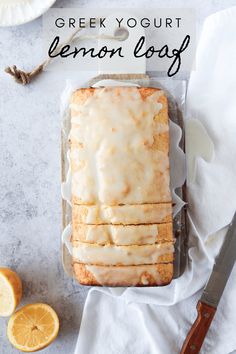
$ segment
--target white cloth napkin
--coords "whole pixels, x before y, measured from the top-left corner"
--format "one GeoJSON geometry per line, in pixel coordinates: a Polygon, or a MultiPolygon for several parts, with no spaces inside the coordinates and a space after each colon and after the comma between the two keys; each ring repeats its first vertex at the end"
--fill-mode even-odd
{"type": "MultiPolygon", "coordinates": [[[[187,103],[188,111],[188,116],[199,119],[205,126],[215,145],[215,158],[210,164],[198,158],[195,182],[189,185],[189,198],[190,202],[189,215],[191,222],[189,249],[189,264],[184,274],[166,287],[156,288],[130,288],[126,289],[92,288],[88,295],[85,306],[75,354],[177,354],[196,315],[195,307],[203,286],[208,278],[214,262],[214,258],[222,243],[226,228],[232,217],[236,208],[236,80],[236,21],[236,7],[215,14],[206,19],[197,51],[196,66],[196,71],[192,73],[189,84],[187,103]]],[[[236,349],[236,338],[235,334],[236,312],[235,304],[236,292],[236,273],[234,269],[207,337],[201,350],[201,354],[228,354],[236,349]]]]}

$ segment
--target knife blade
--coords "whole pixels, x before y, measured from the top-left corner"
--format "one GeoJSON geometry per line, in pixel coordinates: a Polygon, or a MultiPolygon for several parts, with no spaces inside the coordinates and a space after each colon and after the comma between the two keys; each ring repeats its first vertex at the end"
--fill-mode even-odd
{"type": "Polygon", "coordinates": [[[236,212],[229,227],[222,246],[218,255],[216,258],[212,272],[208,281],[203,291],[203,293],[197,305],[198,316],[188,334],[181,350],[180,354],[197,354],[200,350],[208,330],[215,314],[217,307],[222,295],[230,275],[236,259],[236,212]]]}

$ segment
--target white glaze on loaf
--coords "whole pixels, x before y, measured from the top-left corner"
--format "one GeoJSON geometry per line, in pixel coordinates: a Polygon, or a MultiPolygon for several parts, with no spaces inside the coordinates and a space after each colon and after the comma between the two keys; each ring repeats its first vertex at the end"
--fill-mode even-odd
{"type": "Polygon", "coordinates": [[[153,281],[157,284],[161,284],[161,279],[160,274],[156,265],[131,266],[123,267],[104,267],[93,265],[86,265],[86,269],[91,272],[100,285],[104,285],[104,284],[113,286],[121,283],[125,286],[135,286],[140,282],[144,285],[148,285],[150,277],[151,277],[153,281]]]}
{"type": "Polygon", "coordinates": [[[162,123],[156,122],[154,118],[162,108],[162,104],[158,102],[158,98],[164,94],[158,89],[144,100],[136,87],[124,88],[102,88],[94,91],[82,105],[73,103],[72,127],[70,137],[72,142],[71,151],[72,185],[72,194],[80,204],[104,204],[108,205],[154,203],[171,201],[169,185],[169,162],[168,151],[161,151],[154,147],[155,136],[169,131],[168,122],[162,123]]]}
{"type": "Polygon", "coordinates": [[[172,223],[165,224],[158,224],[136,225],[95,225],[75,224],[73,230],[73,240],[76,241],[91,243],[95,243],[101,245],[109,244],[122,245],[132,245],[153,244],[159,242],[164,242],[168,240],[170,241],[173,240],[172,227],[172,223]]]}
{"type": "Polygon", "coordinates": [[[73,223],[98,224],[112,224],[116,225],[121,224],[125,225],[140,224],[150,224],[170,222],[172,221],[172,207],[171,203],[165,203],[161,204],[154,204],[132,205],[112,206],[100,205],[90,206],[78,205],[74,204],[72,212],[73,216],[73,223]]]}
{"type": "Polygon", "coordinates": [[[173,254],[174,248],[173,243],[169,242],[170,243],[136,246],[138,245],[126,246],[120,246],[110,245],[100,246],[100,245],[76,242],[73,248],[73,257],[74,261],[87,264],[104,265],[132,265],[149,264],[153,264],[160,263],[160,257],[165,255],[169,255],[173,254]]]}

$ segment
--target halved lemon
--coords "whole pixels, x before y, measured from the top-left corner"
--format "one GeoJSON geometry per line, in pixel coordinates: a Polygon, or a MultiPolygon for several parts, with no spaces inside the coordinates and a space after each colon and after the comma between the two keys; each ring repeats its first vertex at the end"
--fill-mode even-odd
{"type": "Polygon", "coordinates": [[[33,352],[44,348],[54,341],[58,334],[59,328],[59,321],[58,317],[56,313],[49,305],[41,303],[35,303],[23,307],[12,315],[8,323],[7,333],[9,340],[14,347],[21,351],[28,352],[33,352]]]}
{"type": "Polygon", "coordinates": [[[22,285],[21,280],[17,274],[17,273],[12,270],[8,268],[0,268],[0,316],[10,316],[14,312],[16,308],[19,304],[22,296],[22,285]]]}

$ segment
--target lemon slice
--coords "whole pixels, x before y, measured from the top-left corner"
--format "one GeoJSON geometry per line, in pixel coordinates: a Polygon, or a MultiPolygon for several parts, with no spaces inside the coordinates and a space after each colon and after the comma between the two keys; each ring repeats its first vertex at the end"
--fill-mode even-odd
{"type": "Polygon", "coordinates": [[[8,268],[0,268],[0,316],[9,316],[14,312],[16,307],[19,305],[22,295],[22,285],[21,280],[17,274],[15,272],[8,268]]]}
{"type": "Polygon", "coordinates": [[[36,303],[25,306],[16,312],[11,317],[8,323],[7,334],[9,340],[14,347],[21,351],[28,352],[33,352],[44,348],[50,344],[57,336],[59,329],[59,321],[58,317],[56,313],[49,305],[40,303],[36,303]]]}

